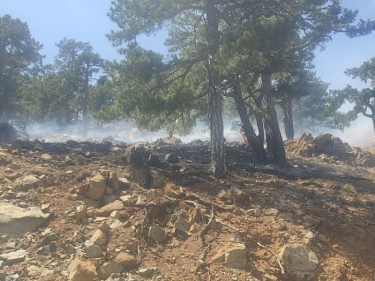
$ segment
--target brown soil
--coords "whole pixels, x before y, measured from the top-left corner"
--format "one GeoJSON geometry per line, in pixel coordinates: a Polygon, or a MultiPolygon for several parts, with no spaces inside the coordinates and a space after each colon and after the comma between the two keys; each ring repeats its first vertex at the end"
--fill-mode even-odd
{"type": "MultiPolygon", "coordinates": [[[[127,269],[122,273],[124,280],[148,280],[137,273],[140,268],[158,267],[149,280],[292,280],[283,273],[274,254],[278,254],[282,247],[291,244],[307,244],[320,259],[315,280],[375,280],[375,219],[374,215],[375,197],[375,171],[372,167],[352,166],[335,159],[327,163],[320,157],[305,158],[294,155],[287,155],[292,168],[282,169],[269,165],[263,166],[251,164],[251,154],[234,142],[227,148],[228,176],[226,180],[215,180],[208,171],[209,153],[207,144],[199,142],[191,145],[177,145],[153,146],[151,150],[160,157],[172,152],[180,156],[180,164],[166,164],[161,168],[152,168],[153,173],[164,180],[163,185],[177,185],[182,187],[182,194],[174,196],[164,195],[151,199],[148,190],[132,182],[127,190],[121,190],[121,195],[130,194],[145,195],[153,205],[126,208],[126,213],[119,219],[122,225],[113,229],[108,244],[105,248],[106,255],[98,263],[113,259],[119,249],[127,249],[129,253],[138,257],[139,267],[127,269]],[[210,261],[219,248],[234,241],[245,245],[248,252],[248,266],[244,269],[234,269],[210,261]],[[184,208],[190,212],[197,206],[201,208],[203,219],[196,221],[187,238],[183,239],[172,235],[172,226],[168,220],[173,212],[184,208]],[[157,223],[169,233],[165,243],[157,244],[147,240],[144,230],[153,223],[157,223]],[[224,198],[219,194],[235,186],[250,196],[250,201],[238,202],[229,197],[224,198]],[[148,206],[161,207],[151,217],[148,206]],[[304,237],[310,231],[314,234],[313,238],[304,237]],[[261,209],[259,216],[254,215],[261,209]]],[[[39,276],[29,277],[25,268],[34,263],[41,267],[53,271],[54,277],[47,280],[69,280],[67,268],[73,257],[65,251],[63,246],[68,243],[84,247],[84,241],[88,239],[101,219],[96,216],[97,207],[88,207],[89,224],[77,224],[74,215],[76,208],[84,203],[88,206],[93,203],[77,193],[77,189],[86,175],[92,176],[100,169],[116,172],[119,178],[124,176],[124,170],[127,165],[122,157],[126,146],[112,146],[102,151],[92,144],[79,145],[78,149],[66,149],[66,145],[33,143],[27,147],[19,144],[3,145],[1,150],[12,162],[0,167],[1,199],[17,204],[22,202],[31,207],[49,203],[54,215],[49,223],[35,232],[20,236],[10,235],[0,235],[0,251],[6,252],[6,245],[11,241],[17,242],[17,249],[25,249],[31,256],[24,262],[2,267],[0,271],[9,276],[18,274],[18,280],[41,280],[39,276]],[[48,183],[46,187],[28,191],[25,199],[16,199],[17,192],[12,189],[13,181],[6,179],[6,175],[18,166],[20,174],[28,174],[36,166],[43,167],[48,183]],[[45,255],[36,252],[46,229],[60,236],[55,250],[45,255]],[[46,153],[53,156],[51,160],[41,156],[46,153]]]]}

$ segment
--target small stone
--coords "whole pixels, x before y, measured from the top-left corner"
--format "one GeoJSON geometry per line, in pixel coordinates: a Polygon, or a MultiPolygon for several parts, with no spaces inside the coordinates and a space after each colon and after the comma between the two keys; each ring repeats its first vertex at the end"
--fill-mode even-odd
{"type": "Polygon", "coordinates": [[[7,265],[11,265],[22,262],[26,259],[24,258],[30,254],[24,250],[17,250],[19,251],[12,252],[5,254],[0,255],[0,259],[5,260],[5,264],[7,265]]]}
{"type": "Polygon", "coordinates": [[[254,214],[254,217],[260,217],[262,212],[261,209],[257,208],[254,210],[253,216],[254,214]]]}
{"type": "Polygon", "coordinates": [[[120,252],[116,257],[114,260],[116,262],[120,264],[125,267],[131,267],[136,266],[138,262],[137,263],[137,258],[131,255],[124,252],[120,252]]]}
{"type": "Polygon", "coordinates": [[[76,250],[72,244],[66,244],[64,247],[65,251],[69,254],[75,254],[76,250]]]}
{"type": "Polygon", "coordinates": [[[89,240],[86,240],[85,243],[87,254],[88,257],[91,258],[98,258],[103,256],[103,253],[100,247],[89,240]]]}
{"type": "Polygon", "coordinates": [[[122,201],[118,200],[114,201],[114,202],[104,206],[98,210],[97,211],[97,215],[100,216],[109,216],[113,211],[117,211],[122,210],[124,209],[124,205],[122,201]]]}
{"type": "Polygon", "coordinates": [[[76,212],[76,221],[78,224],[81,223],[86,223],[88,222],[87,217],[87,211],[85,206],[83,205],[81,205],[77,207],[76,212]]]}
{"type": "Polygon", "coordinates": [[[68,269],[70,273],[69,278],[70,281],[91,281],[98,280],[97,277],[96,267],[95,267],[94,263],[88,260],[85,260],[81,258],[76,258],[76,259],[72,261],[69,265],[68,269]]]}
{"type": "Polygon", "coordinates": [[[112,274],[119,273],[121,273],[123,270],[123,266],[120,264],[114,261],[110,261],[103,264],[103,265],[100,269],[98,274],[101,279],[105,279],[109,278],[112,274]]]}
{"type": "Polygon", "coordinates": [[[153,240],[157,243],[160,244],[164,242],[166,238],[166,235],[164,231],[160,226],[156,225],[152,225],[149,229],[148,237],[153,240]]]}
{"type": "Polygon", "coordinates": [[[154,268],[143,268],[145,269],[140,269],[136,272],[141,276],[147,278],[151,277],[153,274],[155,270],[154,268]]]}
{"type": "Polygon", "coordinates": [[[27,267],[26,270],[28,275],[31,276],[35,277],[36,276],[40,274],[41,273],[41,269],[40,267],[33,265],[31,265],[27,267]]]}
{"type": "Polygon", "coordinates": [[[128,207],[132,206],[132,196],[130,195],[123,195],[125,196],[121,196],[119,199],[124,203],[122,204],[126,207],[128,207]]]}
{"type": "Polygon", "coordinates": [[[90,241],[99,246],[103,246],[104,245],[108,242],[108,236],[105,232],[100,229],[97,229],[94,233],[90,240],[90,241]]]}
{"type": "Polygon", "coordinates": [[[310,231],[306,233],[305,237],[309,239],[313,239],[315,236],[313,232],[310,231]]]}

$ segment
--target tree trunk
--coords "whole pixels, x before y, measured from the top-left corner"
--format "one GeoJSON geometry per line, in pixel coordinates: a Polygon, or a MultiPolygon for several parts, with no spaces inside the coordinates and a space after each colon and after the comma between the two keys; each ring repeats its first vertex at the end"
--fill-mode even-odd
{"type": "Polygon", "coordinates": [[[284,123],[285,133],[288,141],[289,140],[293,140],[294,138],[294,131],[293,112],[292,108],[293,104],[292,99],[290,96],[286,96],[285,100],[281,103],[281,106],[283,110],[284,118],[284,123]]]}
{"type": "MultiPolygon", "coordinates": [[[[258,131],[258,138],[260,143],[264,144],[265,137],[264,134],[264,128],[263,115],[260,113],[256,112],[256,120],[258,131]]],[[[262,110],[263,106],[263,97],[261,96],[255,100],[255,103],[258,109],[261,110],[262,110]]]]}
{"type": "Polygon", "coordinates": [[[253,150],[256,155],[258,161],[264,163],[267,161],[267,155],[263,145],[263,138],[259,138],[255,133],[253,128],[250,122],[248,114],[243,98],[241,88],[240,81],[236,79],[234,82],[234,98],[235,102],[243,127],[245,134],[250,146],[253,150]]]}
{"type": "Polygon", "coordinates": [[[207,42],[209,51],[208,58],[208,73],[209,79],[208,92],[209,114],[209,119],[211,143],[211,167],[214,177],[220,179],[226,176],[225,154],[224,141],[224,130],[222,114],[222,98],[218,87],[220,83],[220,77],[216,62],[219,43],[218,18],[217,12],[213,3],[212,0],[207,0],[206,3],[207,27],[206,32],[207,42]]]}
{"type": "Polygon", "coordinates": [[[82,120],[82,134],[85,139],[87,136],[89,124],[88,109],[88,105],[89,87],[89,78],[88,67],[89,67],[88,65],[86,70],[85,77],[84,92],[83,101],[82,120]]]}
{"type": "Polygon", "coordinates": [[[287,163],[285,152],[284,144],[280,130],[277,118],[274,102],[270,94],[271,82],[272,77],[271,73],[261,73],[262,86],[262,90],[264,94],[263,100],[265,107],[266,111],[264,121],[267,145],[267,149],[270,157],[273,162],[279,165],[283,165],[287,163]]]}

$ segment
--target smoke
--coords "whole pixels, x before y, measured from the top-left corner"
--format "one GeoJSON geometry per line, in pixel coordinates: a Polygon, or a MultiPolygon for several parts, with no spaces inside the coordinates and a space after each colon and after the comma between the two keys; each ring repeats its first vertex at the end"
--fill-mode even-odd
{"type": "MultiPolygon", "coordinates": [[[[133,123],[121,121],[111,123],[100,126],[92,125],[89,130],[87,138],[83,138],[81,132],[83,128],[79,125],[70,125],[63,128],[57,127],[53,121],[41,124],[36,123],[28,124],[26,128],[26,132],[30,140],[36,139],[47,142],[65,142],[69,140],[81,141],[86,140],[94,142],[102,142],[104,139],[109,141],[114,140],[120,142],[130,143],[143,142],[153,142],[160,138],[164,138],[169,136],[166,130],[161,130],[156,132],[138,129],[133,123]]],[[[175,135],[173,136],[180,138],[185,143],[200,139],[204,141],[210,139],[210,131],[205,123],[198,123],[193,130],[191,134],[185,136],[175,135]]],[[[229,141],[241,141],[241,136],[238,128],[232,126],[231,122],[225,120],[224,129],[224,137],[229,141]]]]}
{"type": "MultiPolygon", "coordinates": [[[[65,142],[69,140],[81,141],[86,140],[94,142],[101,142],[105,140],[109,141],[114,140],[120,142],[130,143],[145,142],[153,142],[160,138],[168,137],[167,131],[163,130],[156,132],[144,130],[139,130],[133,123],[121,121],[99,126],[91,125],[87,138],[83,138],[81,134],[82,129],[80,125],[70,125],[64,128],[58,128],[53,121],[41,124],[34,123],[27,126],[26,131],[30,140],[36,139],[48,142],[65,142]]],[[[371,119],[363,116],[359,115],[358,119],[352,122],[350,126],[343,131],[324,128],[319,128],[317,133],[312,134],[315,136],[321,133],[329,133],[340,138],[351,146],[355,147],[370,148],[375,146],[374,132],[371,119]]],[[[174,135],[183,141],[183,143],[188,143],[194,140],[198,140],[206,141],[210,139],[210,132],[206,123],[198,123],[193,130],[191,134],[184,136],[174,135]]],[[[232,124],[240,124],[239,120],[230,121],[226,119],[224,122],[224,136],[227,141],[243,141],[239,130],[239,126],[232,124]]],[[[284,131],[283,124],[280,122],[280,129],[284,138],[284,131]]],[[[295,137],[298,138],[297,134],[295,137]]]]}
{"type": "Polygon", "coordinates": [[[321,129],[320,133],[329,133],[335,136],[340,138],[351,146],[353,147],[370,148],[374,147],[375,142],[374,141],[374,131],[371,118],[367,118],[360,114],[357,119],[351,122],[349,127],[344,129],[344,131],[337,130],[321,129]]]}

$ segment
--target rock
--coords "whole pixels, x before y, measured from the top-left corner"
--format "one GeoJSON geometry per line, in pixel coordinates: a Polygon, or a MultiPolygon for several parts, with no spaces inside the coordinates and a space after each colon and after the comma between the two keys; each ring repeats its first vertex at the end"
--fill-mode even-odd
{"type": "Polygon", "coordinates": [[[19,250],[17,251],[8,253],[0,255],[0,260],[5,260],[5,264],[7,265],[11,265],[22,262],[26,259],[24,258],[30,254],[24,250],[19,250]]]}
{"type": "Polygon", "coordinates": [[[126,178],[120,178],[118,179],[119,181],[119,188],[120,190],[124,190],[129,189],[130,185],[130,181],[126,178]]]}
{"type": "Polygon", "coordinates": [[[257,208],[253,211],[255,212],[252,214],[256,217],[260,217],[262,213],[261,209],[257,208]]]}
{"type": "Polygon", "coordinates": [[[0,153],[0,166],[5,166],[11,163],[10,157],[6,156],[8,155],[1,152],[0,153]]]}
{"type": "Polygon", "coordinates": [[[174,227],[172,231],[173,235],[182,239],[187,239],[188,237],[188,233],[190,229],[191,225],[184,216],[180,214],[177,218],[174,224],[174,227]]]}
{"type": "Polygon", "coordinates": [[[306,275],[311,278],[314,277],[315,271],[319,263],[318,259],[315,254],[315,253],[311,251],[308,247],[300,244],[294,244],[283,247],[279,255],[287,273],[295,280],[302,280],[306,275]]]}
{"type": "Polygon", "coordinates": [[[126,162],[129,164],[140,166],[145,163],[146,163],[148,158],[149,158],[150,152],[145,146],[141,144],[137,144],[128,148],[125,150],[125,154],[126,162]]]}
{"type": "Polygon", "coordinates": [[[41,180],[40,180],[36,177],[32,175],[26,175],[25,177],[19,178],[15,181],[15,189],[18,191],[26,191],[30,189],[36,189],[42,186],[43,186],[43,184],[41,180]]]}
{"type": "Polygon", "coordinates": [[[177,198],[181,198],[185,197],[186,194],[185,193],[183,190],[183,188],[177,185],[168,182],[165,186],[164,189],[165,194],[172,197],[177,198]]]}
{"type": "Polygon", "coordinates": [[[102,279],[106,279],[112,275],[114,273],[121,273],[123,270],[123,266],[120,264],[114,261],[111,261],[104,263],[101,267],[98,274],[101,280],[102,279]]]}
{"type": "Polygon", "coordinates": [[[172,164],[176,164],[180,162],[178,161],[180,161],[178,156],[172,153],[173,154],[168,154],[165,156],[165,160],[169,163],[172,164]]]}
{"type": "Polygon", "coordinates": [[[21,177],[22,175],[18,172],[13,172],[15,173],[8,174],[6,177],[10,180],[16,180],[16,179],[21,177]]]}
{"type": "Polygon", "coordinates": [[[47,213],[47,214],[43,213],[41,209],[36,207],[32,207],[25,209],[18,207],[8,203],[0,203],[0,233],[15,234],[22,234],[34,231],[44,224],[50,218],[51,214],[47,213]]]}
{"type": "Polygon", "coordinates": [[[45,153],[41,155],[41,158],[45,160],[51,160],[52,158],[53,157],[49,154],[45,153]]]}
{"type": "Polygon", "coordinates": [[[145,269],[140,269],[137,271],[137,275],[138,274],[143,277],[148,278],[150,278],[153,274],[155,270],[155,268],[143,268],[145,269]]]}
{"type": "Polygon", "coordinates": [[[137,200],[134,205],[140,207],[142,207],[146,205],[148,201],[148,197],[141,194],[141,195],[138,196],[137,200]]]}
{"type": "Polygon", "coordinates": [[[108,241],[108,237],[107,233],[100,229],[96,229],[94,233],[90,240],[90,241],[99,246],[101,246],[105,245],[108,241]]]}
{"type": "Polygon", "coordinates": [[[166,138],[161,138],[155,141],[155,144],[158,145],[164,145],[168,144],[173,145],[177,145],[182,144],[182,143],[181,139],[174,137],[168,137],[166,138]]]}
{"type": "Polygon", "coordinates": [[[75,254],[76,250],[72,244],[68,244],[64,245],[64,247],[65,251],[69,254],[75,254]]]}
{"type": "Polygon", "coordinates": [[[106,193],[109,194],[105,197],[104,204],[107,205],[114,202],[119,199],[119,196],[114,194],[110,194],[106,193]]]}
{"type": "Polygon", "coordinates": [[[82,182],[81,184],[78,188],[77,194],[78,193],[80,195],[85,195],[88,190],[90,186],[90,183],[86,181],[82,182]]]}
{"type": "Polygon", "coordinates": [[[243,269],[246,267],[247,263],[247,250],[245,245],[243,244],[235,244],[233,245],[229,244],[231,245],[226,245],[223,247],[217,250],[217,253],[212,257],[211,262],[216,263],[222,263],[226,266],[232,268],[239,269],[243,269]]]}
{"type": "Polygon", "coordinates": [[[236,244],[227,249],[226,251],[224,264],[228,267],[238,269],[243,269],[246,267],[247,261],[247,250],[245,245],[243,244],[236,244]]]}
{"type": "Polygon", "coordinates": [[[331,134],[320,134],[320,135],[316,137],[313,141],[313,142],[315,145],[315,151],[318,153],[325,153],[323,152],[327,151],[327,146],[330,144],[332,136],[331,134]]]}
{"type": "Polygon", "coordinates": [[[57,280],[57,275],[56,277],[57,273],[54,270],[44,269],[40,275],[38,279],[38,281],[46,281],[57,280]]]}
{"type": "Polygon", "coordinates": [[[98,258],[103,256],[103,252],[100,247],[89,240],[86,240],[85,243],[87,254],[88,258],[98,258]]]}
{"type": "Polygon", "coordinates": [[[26,269],[28,276],[32,276],[33,277],[38,276],[41,272],[41,268],[37,266],[33,265],[31,265],[26,268],[26,269]]]}
{"type": "Polygon", "coordinates": [[[107,183],[108,187],[112,189],[114,193],[118,193],[120,189],[120,183],[116,173],[115,172],[111,172],[109,176],[108,181],[107,183]]]}
{"type": "Polygon", "coordinates": [[[133,200],[131,195],[124,195],[126,196],[121,196],[119,199],[124,203],[122,204],[126,207],[129,207],[133,205],[133,200]]]}
{"type": "Polygon", "coordinates": [[[119,264],[120,264],[125,267],[132,267],[138,265],[137,258],[131,255],[124,252],[120,252],[113,261],[114,261],[119,264]]]}
{"type": "Polygon", "coordinates": [[[97,276],[96,268],[93,262],[80,258],[76,258],[69,264],[68,269],[70,273],[69,278],[70,281],[95,281],[99,280],[97,276]]]}
{"type": "Polygon", "coordinates": [[[159,226],[157,225],[153,225],[149,228],[148,237],[154,241],[159,244],[163,243],[165,241],[166,237],[165,231],[159,226]]]}
{"type": "Polygon", "coordinates": [[[81,223],[85,224],[88,223],[87,215],[87,211],[85,206],[83,205],[81,205],[77,207],[76,214],[76,221],[78,224],[81,223]]]}
{"type": "Polygon", "coordinates": [[[333,137],[332,136],[330,145],[331,145],[331,155],[338,157],[340,159],[345,159],[346,157],[346,152],[347,148],[346,146],[340,138],[336,137],[333,137]]]}
{"type": "Polygon", "coordinates": [[[100,216],[108,216],[114,211],[119,211],[124,209],[125,208],[123,202],[119,200],[117,200],[112,203],[108,204],[97,210],[97,215],[100,216]]]}
{"type": "Polygon", "coordinates": [[[228,190],[224,190],[219,193],[219,198],[233,201],[233,203],[247,205],[250,203],[250,199],[249,195],[244,192],[237,186],[233,185],[228,190]]]}
{"type": "Polygon", "coordinates": [[[95,200],[99,200],[102,199],[105,193],[106,185],[106,178],[104,178],[99,172],[97,175],[90,179],[90,183],[89,188],[86,193],[86,196],[90,198],[95,200]]]}
{"type": "Polygon", "coordinates": [[[274,208],[271,208],[264,210],[264,215],[269,216],[275,216],[280,212],[276,209],[274,208]]]}

